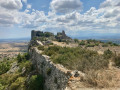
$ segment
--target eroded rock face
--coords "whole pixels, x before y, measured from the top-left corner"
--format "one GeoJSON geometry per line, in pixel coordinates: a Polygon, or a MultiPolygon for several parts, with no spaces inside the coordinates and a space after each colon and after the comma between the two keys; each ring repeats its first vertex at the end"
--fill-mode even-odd
{"type": "Polygon", "coordinates": [[[10,74],[11,73],[15,73],[19,68],[18,64],[19,63],[15,62],[13,63],[12,64],[12,65],[10,69],[7,73],[10,74]]]}

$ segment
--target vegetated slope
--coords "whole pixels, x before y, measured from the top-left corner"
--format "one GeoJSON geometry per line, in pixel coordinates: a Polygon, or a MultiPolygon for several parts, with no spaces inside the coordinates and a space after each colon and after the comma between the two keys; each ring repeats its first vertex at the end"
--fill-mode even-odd
{"type": "MultiPolygon", "coordinates": [[[[116,68],[116,66],[120,66],[119,55],[118,56],[111,51],[109,49],[104,51],[104,54],[101,55],[97,53],[97,51],[90,50],[82,47],[81,46],[71,47],[63,47],[57,46],[53,44],[54,45],[38,46],[37,46],[39,50],[42,50],[43,52],[43,54],[45,54],[51,57],[51,59],[54,63],[61,64],[67,68],[71,70],[78,70],[84,72],[86,74],[86,78],[85,78],[81,81],[84,82],[85,85],[89,87],[98,87],[102,88],[109,87],[119,87],[120,85],[119,80],[120,82],[119,76],[120,70],[116,68]],[[110,69],[110,61],[115,63],[115,69],[110,69]]],[[[103,42],[102,44],[104,44],[103,42]]]]}
{"type": "Polygon", "coordinates": [[[84,72],[91,70],[89,69],[97,70],[102,68],[106,68],[107,67],[109,62],[107,58],[106,60],[103,56],[104,55],[99,55],[97,52],[88,50],[86,49],[84,49],[80,47],[71,48],[67,47],[51,46],[49,47],[44,49],[43,55],[44,54],[45,54],[49,56],[51,56],[51,60],[55,63],[58,63],[63,65],[69,69],[74,70],[76,69],[84,72]]]}
{"type": "Polygon", "coordinates": [[[6,90],[4,89],[11,90],[43,90],[43,80],[44,82],[42,75],[38,75],[38,74],[34,69],[34,68],[29,60],[29,55],[27,54],[20,55],[20,54],[16,57],[18,58],[14,58],[13,60],[5,60],[0,62],[0,90],[6,90]]]}

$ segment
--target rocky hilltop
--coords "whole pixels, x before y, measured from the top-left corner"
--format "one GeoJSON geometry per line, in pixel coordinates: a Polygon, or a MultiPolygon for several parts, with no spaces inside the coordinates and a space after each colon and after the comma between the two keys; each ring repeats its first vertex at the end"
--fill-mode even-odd
{"type": "MultiPolygon", "coordinates": [[[[38,73],[43,75],[45,79],[44,88],[46,90],[90,90],[94,90],[93,88],[97,88],[95,90],[99,89],[102,88],[108,88],[107,90],[111,89],[114,90],[115,88],[120,86],[119,80],[120,82],[120,80],[118,75],[120,71],[116,66],[120,66],[119,65],[112,61],[113,57],[114,57],[114,53],[108,49],[101,54],[100,54],[97,52],[89,49],[88,47],[94,47],[93,45],[95,42],[96,47],[101,47],[102,45],[105,46],[104,43],[98,41],[92,40],[88,42],[89,41],[82,41],[75,39],[74,40],[67,36],[63,30],[62,33],[57,33],[57,35],[52,34],[54,33],[38,31],[33,30],[31,33],[31,40],[29,44],[29,48],[28,50],[31,58],[31,62],[38,72],[38,73]],[[85,46],[87,42],[88,43],[90,44],[87,46],[85,46]],[[112,65],[116,65],[115,67],[112,65]],[[111,77],[111,79],[108,78],[111,77]],[[103,72],[104,70],[104,74],[103,72]]],[[[109,45],[113,45],[117,47],[119,46],[115,44],[106,44],[109,45]]],[[[117,60],[118,60],[119,56],[115,56],[118,58],[114,58],[114,61],[117,60]]]]}
{"type": "MultiPolygon", "coordinates": [[[[35,43],[38,47],[39,45],[41,46],[45,45],[44,43],[40,41],[40,38],[43,37],[54,37],[51,39],[56,40],[54,39],[59,40],[71,40],[71,38],[66,35],[64,31],[61,32],[63,33],[57,33],[56,37],[53,33],[45,32],[44,33],[40,31],[35,31],[33,30],[31,34],[31,41],[29,45],[30,46],[29,51],[30,57],[31,55],[31,60],[33,64],[36,68],[38,70],[39,74],[42,74],[44,76],[45,80],[45,90],[72,90],[68,85],[73,78],[78,78],[77,81],[79,81],[81,77],[85,76],[83,75],[85,74],[81,72],[76,70],[72,71],[73,70],[69,70],[62,65],[53,63],[51,59],[50,61],[50,57],[46,55],[42,55],[42,51],[35,47],[34,46],[35,43]],[[35,39],[36,37],[36,41],[35,39]]],[[[49,43],[51,43],[50,41],[49,43]]]]}

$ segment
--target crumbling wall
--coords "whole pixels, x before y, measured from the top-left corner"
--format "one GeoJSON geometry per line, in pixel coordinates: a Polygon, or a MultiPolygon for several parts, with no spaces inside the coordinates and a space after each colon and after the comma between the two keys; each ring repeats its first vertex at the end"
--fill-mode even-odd
{"type": "Polygon", "coordinates": [[[45,90],[66,90],[67,84],[71,75],[69,72],[69,70],[68,70],[61,65],[57,64],[54,64],[50,59],[48,56],[44,55],[41,54],[42,51],[38,50],[37,48],[33,47],[34,48],[30,48],[29,53],[31,57],[31,60],[33,64],[36,68],[38,72],[44,76],[45,80],[45,90]]]}

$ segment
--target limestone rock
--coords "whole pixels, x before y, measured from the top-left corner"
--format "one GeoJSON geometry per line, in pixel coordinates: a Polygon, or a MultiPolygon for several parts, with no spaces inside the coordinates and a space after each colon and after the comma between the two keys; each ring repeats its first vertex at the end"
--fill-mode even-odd
{"type": "Polygon", "coordinates": [[[18,63],[17,62],[13,62],[11,67],[9,71],[7,72],[8,74],[11,73],[15,73],[19,68],[18,63]]]}

